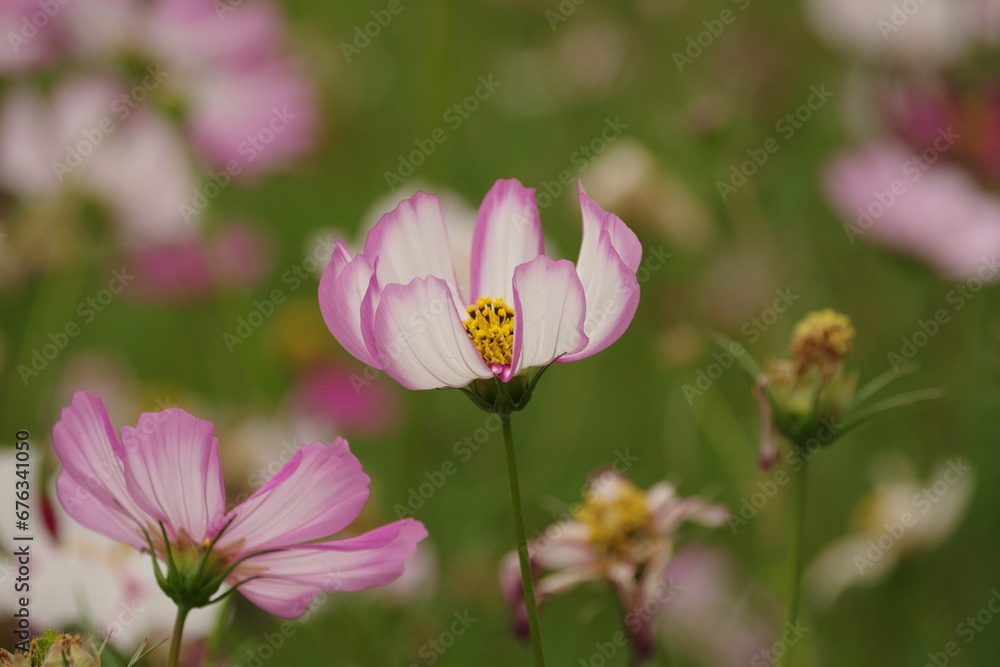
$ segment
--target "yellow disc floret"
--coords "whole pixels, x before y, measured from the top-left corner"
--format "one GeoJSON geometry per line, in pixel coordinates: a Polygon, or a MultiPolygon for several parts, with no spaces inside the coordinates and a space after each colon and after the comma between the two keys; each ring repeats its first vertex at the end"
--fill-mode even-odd
{"type": "Polygon", "coordinates": [[[817,366],[827,377],[835,365],[849,353],[855,332],[848,317],[829,308],[821,311],[810,313],[797,324],[792,337],[791,352],[797,374],[802,374],[809,366],[817,366]]]}
{"type": "Polygon", "coordinates": [[[649,541],[651,517],[644,492],[625,479],[618,479],[613,488],[604,493],[593,490],[588,491],[582,504],[575,509],[574,516],[589,528],[589,542],[600,552],[608,557],[619,559],[629,559],[649,541]]]}
{"type": "Polygon", "coordinates": [[[467,308],[468,318],[463,323],[464,327],[477,350],[489,366],[504,366],[512,362],[514,329],[514,311],[499,298],[495,300],[489,297],[477,299],[477,302],[467,308]]]}

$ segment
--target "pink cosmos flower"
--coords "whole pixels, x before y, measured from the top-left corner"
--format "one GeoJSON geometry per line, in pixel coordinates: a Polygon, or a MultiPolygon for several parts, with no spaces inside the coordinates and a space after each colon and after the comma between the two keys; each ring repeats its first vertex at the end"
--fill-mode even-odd
{"type": "Polygon", "coordinates": [[[136,276],[134,286],[126,292],[128,297],[140,300],[185,302],[210,297],[221,287],[249,288],[257,284],[268,274],[273,263],[273,254],[269,246],[269,239],[259,230],[250,225],[231,221],[207,238],[192,237],[170,244],[141,244],[126,250],[124,260],[136,276]]]}
{"type": "Polygon", "coordinates": [[[639,287],[635,276],[642,253],[637,237],[618,217],[603,210],[579,188],[583,220],[583,241],[577,264],[544,256],[541,226],[533,189],[523,187],[517,180],[499,180],[487,194],[479,210],[473,235],[470,288],[459,289],[449,238],[437,196],[418,193],[381,218],[368,235],[363,252],[353,257],[345,241],[338,241],[319,286],[320,306],[327,326],[340,344],[360,361],[383,371],[409,389],[463,387],[478,379],[497,378],[505,383],[530,367],[585,358],[608,347],[623,334],[638,307],[639,287]]]}
{"type": "Polygon", "coordinates": [[[845,231],[852,240],[858,237],[885,245],[922,260],[947,277],[957,279],[977,278],[994,281],[999,278],[991,259],[1000,251],[1000,198],[982,188],[969,171],[955,164],[920,165],[920,153],[897,142],[881,142],[838,156],[825,170],[824,184],[831,201],[845,220],[845,231]]]}
{"type": "Polygon", "coordinates": [[[82,525],[141,550],[154,546],[157,558],[184,564],[205,558],[212,577],[228,571],[224,581],[269,613],[288,618],[305,613],[312,598],[324,590],[354,591],[387,584],[401,576],[404,561],[427,534],[421,522],[403,519],[358,536],[335,541],[315,542],[347,527],[357,517],[368,498],[368,478],[342,438],[328,445],[318,441],[300,448],[273,478],[245,501],[226,512],[220,458],[212,424],[177,408],[141,415],[135,428],[126,426],[116,435],[99,396],[78,391],[52,431],[54,448],[63,466],[57,480],[57,494],[65,510],[82,525]]]}
{"type": "MultiPolygon", "coordinates": [[[[672,595],[666,573],[673,557],[677,531],[683,522],[692,521],[708,526],[721,526],[729,519],[727,509],[698,498],[680,498],[670,484],[662,482],[643,492],[623,476],[609,469],[592,476],[583,502],[574,506],[569,514],[528,545],[533,575],[538,577],[534,592],[539,603],[547,597],[566,591],[585,581],[606,579],[616,587],[635,655],[641,659],[652,652],[654,614],[643,613],[647,606],[662,606],[672,595]]],[[[526,637],[526,613],[516,552],[510,552],[501,564],[501,586],[516,615],[516,631],[526,637]]]]}

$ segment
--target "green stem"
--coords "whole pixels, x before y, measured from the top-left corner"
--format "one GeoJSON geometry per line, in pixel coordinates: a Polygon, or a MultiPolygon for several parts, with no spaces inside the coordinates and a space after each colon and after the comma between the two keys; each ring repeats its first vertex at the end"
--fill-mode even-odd
{"type": "Polygon", "coordinates": [[[512,504],[513,508],[522,583],[530,633],[535,656],[536,667],[544,667],[545,663],[539,627],[537,609],[534,592],[532,572],[528,552],[514,446],[510,420],[510,415],[500,415],[505,445],[512,504]]]}
{"type": "MultiPolygon", "coordinates": [[[[808,463],[802,458],[803,465],[799,471],[792,476],[793,496],[791,550],[788,573],[786,627],[793,627],[797,621],[798,617],[802,563],[807,490],[807,475],[808,463]]],[[[794,644],[789,644],[779,664],[783,667],[789,667],[792,663],[792,655],[794,644]]]]}
{"type": "Polygon", "coordinates": [[[184,624],[187,616],[190,611],[188,607],[179,605],[173,633],[171,640],[170,654],[168,661],[168,667],[179,667],[179,660],[184,624]]]}

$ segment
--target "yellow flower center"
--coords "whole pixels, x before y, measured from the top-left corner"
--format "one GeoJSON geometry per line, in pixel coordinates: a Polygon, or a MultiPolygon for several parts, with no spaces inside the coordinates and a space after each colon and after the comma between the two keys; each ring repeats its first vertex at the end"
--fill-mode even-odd
{"type": "Polygon", "coordinates": [[[495,300],[485,296],[466,309],[469,316],[463,323],[464,327],[477,350],[488,365],[508,365],[512,362],[514,326],[514,311],[499,298],[495,300]]]}
{"type": "Polygon", "coordinates": [[[821,311],[810,313],[797,324],[792,335],[791,350],[797,373],[802,374],[809,366],[818,366],[824,375],[828,376],[836,363],[845,357],[849,352],[855,333],[848,317],[828,308],[821,311]]]}
{"type": "Polygon", "coordinates": [[[583,502],[574,512],[574,516],[589,527],[589,542],[606,556],[622,559],[629,559],[651,538],[650,523],[651,518],[645,494],[628,481],[622,480],[614,495],[606,496],[589,490],[583,502]]]}

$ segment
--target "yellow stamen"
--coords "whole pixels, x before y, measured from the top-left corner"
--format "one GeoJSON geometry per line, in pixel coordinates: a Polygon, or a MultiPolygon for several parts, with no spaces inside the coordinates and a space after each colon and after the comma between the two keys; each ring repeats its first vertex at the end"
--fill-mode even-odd
{"type": "Polygon", "coordinates": [[[835,364],[845,357],[849,352],[855,333],[848,317],[828,308],[821,311],[810,313],[797,324],[794,330],[791,345],[791,351],[797,373],[802,374],[809,366],[818,366],[824,375],[829,376],[835,364]]]}
{"type": "Polygon", "coordinates": [[[589,490],[583,502],[574,512],[574,516],[590,528],[589,542],[607,556],[623,559],[627,559],[649,541],[651,516],[648,507],[645,493],[625,479],[616,482],[615,494],[601,494],[589,490]]]}
{"type": "Polygon", "coordinates": [[[211,540],[207,537],[203,539],[202,546],[203,549],[207,549],[211,544],[211,540]]]}
{"type": "Polygon", "coordinates": [[[514,326],[514,311],[501,298],[495,299],[485,297],[477,300],[475,304],[467,308],[468,318],[463,323],[464,327],[477,350],[488,365],[509,365],[512,361],[514,326]]]}

